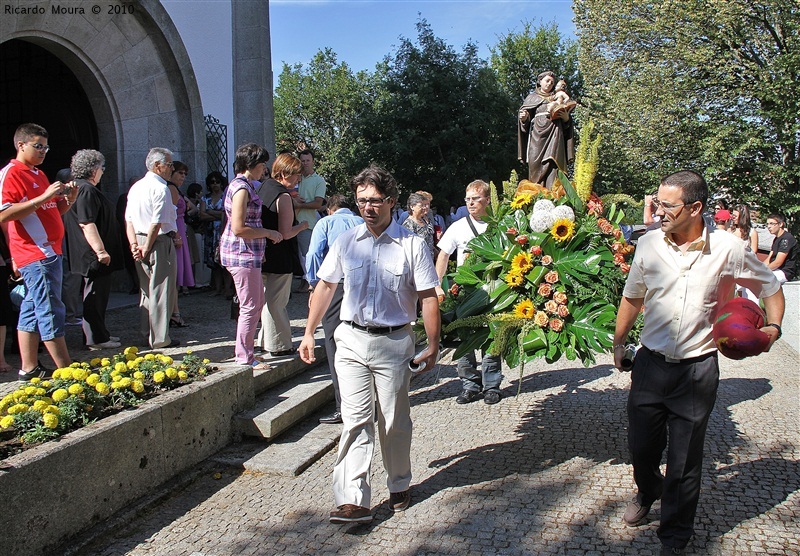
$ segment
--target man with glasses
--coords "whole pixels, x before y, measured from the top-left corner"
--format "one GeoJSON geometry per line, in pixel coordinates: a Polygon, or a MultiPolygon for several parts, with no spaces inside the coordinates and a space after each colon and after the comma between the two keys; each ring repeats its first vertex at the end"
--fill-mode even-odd
{"type": "MultiPolygon", "coordinates": [[[[488,225],[482,220],[490,200],[490,186],[482,180],[476,180],[467,185],[465,202],[469,213],[466,217],[456,221],[449,227],[437,245],[441,249],[436,262],[437,276],[442,279],[447,271],[449,259],[453,252],[457,252],[457,265],[461,266],[468,254],[468,243],[475,237],[485,231],[488,225]]],[[[483,353],[480,372],[478,371],[475,354],[472,352],[457,360],[457,371],[464,391],[455,399],[458,404],[468,404],[483,397],[484,403],[492,405],[500,402],[501,396],[499,388],[503,378],[501,371],[501,357],[483,353]]],[[[444,296],[444,291],[439,286],[436,291],[441,300],[444,296]]]]}
{"type": "Polygon", "coordinates": [[[133,258],[136,262],[141,294],[140,304],[142,311],[140,329],[142,335],[152,348],[176,347],[181,343],[177,340],[172,340],[169,335],[169,318],[177,300],[177,267],[176,254],[173,238],[177,231],[176,212],[167,183],[173,171],[172,152],[164,148],[152,148],[146,158],[147,174],[130,188],[125,215],[127,237],[133,258]]]}
{"type": "Polygon", "coordinates": [[[791,233],[785,229],[785,220],[783,216],[779,214],[770,214],[767,218],[766,224],[768,231],[775,236],[769,255],[766,261],[769,267],[781,283],[794,280],[797,275],[797,259],[798,245],[796,240],[791,233]]]}
{"type": "Polygon", "coordinates": [[[368,522],[372,520],[371,505],[370,467],[375,443],[375,414],[389,493],[388,507],[392,511],[404,511],[410,504],[411,463],[410,458],[412,426],[408,390],[411,373],[409,363],[413,360],[428,370],[435,366],[439,348],[440,316],[435,290],[438,281],[432,260],[422,239],[397,224],[391,217],[398,195],[396,181],[387,171],[371,165],[352,180],[351,186],[364,223],[344,232],[333,244],[317,273],[320,280],[314,290],[305,332],[300,348],[300,357],[307,363],[314,363],[314,332],[330,303],[339,282],[344,279],[340,324],[335,331],[336,353],[335,366],[339,381],[343,427],[333,475],[333,486],[336,508],[329,514],[332,523],[368,522]],[[418,301],[422,306],[422,314],[428,342],[427,348],[414,357],[415,339],[409,323],[416,321],[418,301]]]}
{"type": "Polygon", "coordinates": [[[61,216],[70,209],[77,195],[77,187],[57,181],[52,184],[39,168],[49,150],[47,130],[37,124],[27,123],[19,126],[13,136],[17,155],[0,173],[0,223],[6,233],[15,271],[21,275],[27,291],[21,305],[17,328],[21,359],[20,380],[29,380],[35,377],[45,377],[49,372],[37,360],[38,343],[42,339],[57,368],[66,367],[71,363],[65,340],[65,307],[62,301],[62,244],[64,228],[61,216]]]}
{"type": "Polygon", "coordinates": [[[760,329],[770,337],[769,347],[780,337],[784,306],[784,298],[779,282],[743,241],[732,234],[709,227],[702,218],[708,196],[707,184],[701,175],[691,171],[680,171],[663,179],[653,202],[661,219],[660,229],[645,234],[639,241],[618,311],[614,341],[614,365],[621,370],[627,336],[644,305],[644,325],[632,372],[628,406],[628,441],[638,493],[625,510],[623,521],[631,527],[645,523],[652,503],[661,498],[661,520],[657,533],[662,543],[662,554],[681,554],[694,532],[693,525],[700,491],[704,438],[709,418],[715,402],[719,378],[717,351],[712,331],[719,309],[733,297],[737,283],[761,295],[766,311],[767,325],[760,329]],[[664,447],[667,451],[666,477],[659,472],[664,447]]]}

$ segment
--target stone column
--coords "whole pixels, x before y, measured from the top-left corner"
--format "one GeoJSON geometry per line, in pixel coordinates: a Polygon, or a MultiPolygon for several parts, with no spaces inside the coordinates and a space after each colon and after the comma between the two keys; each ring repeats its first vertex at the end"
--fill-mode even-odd
{"type": "Polygon", "coordinates": [[[245,142],[254,142],[267,147],[272,160],[275,155],[275,134],[273,100],[273,82],[269,19],[269,0],[232,0],[233,103],[234,123],[234,149],[245,142]]]}

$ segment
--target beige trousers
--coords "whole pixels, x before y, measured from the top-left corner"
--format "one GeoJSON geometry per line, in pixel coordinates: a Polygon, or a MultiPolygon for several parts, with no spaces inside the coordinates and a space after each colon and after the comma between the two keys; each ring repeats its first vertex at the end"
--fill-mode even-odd
{"type": "MultiPolygon", "coordinates": [[[[143,337],[148,338],[148,343],[153,349],[167,346],[172,342],[169,333],[169,321],[172,309],[177,301],[177,292],[176,281],[177,273],[176,252],[171,238],[161,233],[156,240],[148,259],[137,262],[136,266],[141,292],[140,302],[141,312],[140,329],[143,337]]],[[[146,236],[137,235],[137,241],[141,246],[146,242],[146,236]]]]}

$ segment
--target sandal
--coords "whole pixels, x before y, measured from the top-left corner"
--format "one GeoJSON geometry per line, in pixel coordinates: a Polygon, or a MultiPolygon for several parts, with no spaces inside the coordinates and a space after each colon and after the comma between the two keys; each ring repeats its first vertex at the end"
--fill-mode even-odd
{"type": "Polygon", "coordinates": [[[180,313],[173,313],[170,319],[169,324],[170,327],[181,328],[190,326],[181,318],[180,313]]]}
{"type": "Polygon", "coordinates": [[[263,361],[257,361],[256,363],[252,365],[252,370],[255,371],[267,371],[272,369],[271,365],[263,361]]]}

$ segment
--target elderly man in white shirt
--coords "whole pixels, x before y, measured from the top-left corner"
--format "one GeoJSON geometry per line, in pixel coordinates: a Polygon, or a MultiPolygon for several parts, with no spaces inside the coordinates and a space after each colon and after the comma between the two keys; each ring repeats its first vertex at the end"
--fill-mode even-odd
{"type": "Polygon", "coordinates": [[[141,292],[141,332],[152,348],[175,347],[181,343],[177,340],[171,340],[169,333],[169,318],[177,297],[176,278],[177,274],[175,241],[180,242],[177,232],[176,213],[166,181],[172,175],[172,152],[164,148],[151,148],[146,159],[147,174],[130,188],[125,216],[127,236],[133,257],[136,262],[141,292]]]}
{"type": "Polygon", "coordinates": [[[779,336],[784,310],[784,297],[779,283],[769,270],[740,239],[727,232],[710,228],[704,223],[703,212],[707,204],[708,188],[703,177],[693,171],[680,171],[663,179],[654,202],[661,227],[640,238],[618,312],[614,341],[615,366],[621,370],[627,336],[641,310],[645,306],[641,345],[633,365],[628,403],[628,441],[638,493],[626,508],[623,521],[631,527],[645,523],[652,503],[661,498],[661,519],[657,533],[662,545],[662,554],[681,554],[694,532],[693,525],[700,491],[704,439],[709,417],[714,406],[719,380],[719,369],[712,328],[721,307],[734,296],[737,283],[762,296],[768,324],[760,330],[769,335],[771,345],[779,336]],[[665,446],[667,450],[666,476],[661,474],[660,465],[665,446]]]}
{"type": "Polygon", "coordinates": [[[305,332],[300,348],[300,357],[309,364],[314,361],[314,332],[329,304],[339,281],[345,279],[340,324],[334,335],[337,348],[335,365],[339,380],[343,426],[333,478],[336,509],[329,514],[332,523],[371,522],[370,466],[375,444],[374,410],[378,411],[377,426],[390,495],[388,505],[392,511],[405,510],[410,503],[409,487],[411,479],[410,451],[412,427],[408,390],[411,373],[408,366],[412,359],[430,369],[434,367],[439,350],[440,318],[435,288],[439,283],[432,260],[422,239],[397,224],[391,216],[398,194],[395,178],[381,168],[370,166],[353,179],[351,186],[364,223],[343,233],[332,246],[317,274],[320,280],[314,291],[305,332]],[[409,324],[415,321],[418,300],[421,304],[428,347],[415,357],[415,339],[409,324]]]}

